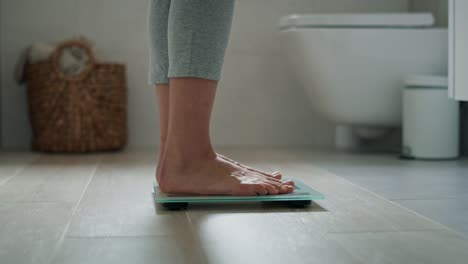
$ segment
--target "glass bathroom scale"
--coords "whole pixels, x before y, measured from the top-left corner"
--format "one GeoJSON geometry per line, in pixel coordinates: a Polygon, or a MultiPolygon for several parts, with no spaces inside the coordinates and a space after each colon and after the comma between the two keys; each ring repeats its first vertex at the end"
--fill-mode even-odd
{"type": "Polygon", "coordinates": [[[323,200],[324,196],[318,192],[298,180],[294,179],[295,187],[292,193],[277,195],[266,195],[244,196],[213,195],[195,195],[193,196],[183,195],[165,194],[160,191],[156,181],[153,182],[153,195],[156,203],[160,204],[164,207],[171,210],[184,209],[188,208],[190,203],[217,203],[240,202],[284,202],[287,206],[302,208],[311,205],[313,200],[323,200]]]}

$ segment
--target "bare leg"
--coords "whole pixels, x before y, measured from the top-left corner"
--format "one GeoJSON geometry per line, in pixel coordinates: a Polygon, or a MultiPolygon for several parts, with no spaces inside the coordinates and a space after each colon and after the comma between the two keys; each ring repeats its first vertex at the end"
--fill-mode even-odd
{"type": "Polygon", "coordinates": [[[211,112],[216,92],[217,82],[205,79],[184,77],[182,78],[170,78],[169,109],[169,120],[164,154],[161,162],[158,182],[162,191],[167,193],[188,194],[210,194],[243,195],[268,194],[288,193],[293,191],[292,182],[284,183],[279,180],[238,166],[219,157],[212,148],[209,131],[211,112]]]}
{"type": "Polygon", "coordinates": [[[156,173],[156,178],[159,182],[159,177],[160,173],[159,173],[163,158],[168,129],[169,109],[169,84],[156,84],[156,90],[158,105],[160,133],[159,155],[157,168],[156,173]]]}

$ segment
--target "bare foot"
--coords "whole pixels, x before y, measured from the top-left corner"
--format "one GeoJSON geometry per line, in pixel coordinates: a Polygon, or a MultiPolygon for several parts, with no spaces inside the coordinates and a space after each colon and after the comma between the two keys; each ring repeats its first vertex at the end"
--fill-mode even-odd
{"type": "MultiPolygon", "coordinates": [[[[258,173],[270,178],[274,178],[280,180],[282,179],[282,175],[281,173],[276,171],[271,173],[264,172],[250,167],[239,162],[238,162],[218,153],[217,152],[218,157],[232,164],[245,169],[252,172],[258,173]]],[[[160,151],[158,164],[156,170],[156,177],[157,181],[159,181],[162,159],[163,152],[161,151],[160,151]]],[[[283,181],[283,183],[293,186],[295,185],[292,181],[283,181]]]]}
{"type": "Polygon", "coordinates": [[[251,171],[262,174],[268,177],[272,177],[280,180],[281,178],[282,180],[282,175],[281,173],[276,171],[271,173],[264,172],[250,167],[246,165],[240,163],[225,156],[218,153],[217,154],[218,156],[223,159],[236,165],[244,168],[250,171],[251,171]]]}
{"type": "Polygon", "coordinates": [[[170,153],[166,153],[160,169],[158,183],[162,192],[173,194],[217,195],[230,195],[245,196],[250,195],[283,194],[293,192],[293,182],[284,183],[280,180],[273,178],[239,166],[215,154],[207,157],[188,160],[185,161],[170,153]]]}

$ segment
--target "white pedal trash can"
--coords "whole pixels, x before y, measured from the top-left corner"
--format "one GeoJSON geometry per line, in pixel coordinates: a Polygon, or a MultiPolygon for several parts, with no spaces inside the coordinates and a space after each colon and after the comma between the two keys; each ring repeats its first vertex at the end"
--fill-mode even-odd
{"type": "Polygon", "coordinates": [[[447,77],[441,76],[412,75],[407,77],[405,81],[405,87],[403,91],[403,135],[402,158],[428,159],[456,159],[459,155],[459,103],[452,99],[448,98],[448,82],[447,77]]]}

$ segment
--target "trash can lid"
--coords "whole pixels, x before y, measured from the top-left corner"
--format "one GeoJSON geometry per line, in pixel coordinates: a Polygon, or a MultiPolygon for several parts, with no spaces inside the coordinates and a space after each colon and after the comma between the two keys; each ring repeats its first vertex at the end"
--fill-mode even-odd
{"type": "Polygon", "coordinates": [[[410,75],[406,77],[404,82],[406,87],[417,88],[430,88],[447,89],[448,85],[448,80],[447,76],[435,75],[410,75]]]}

